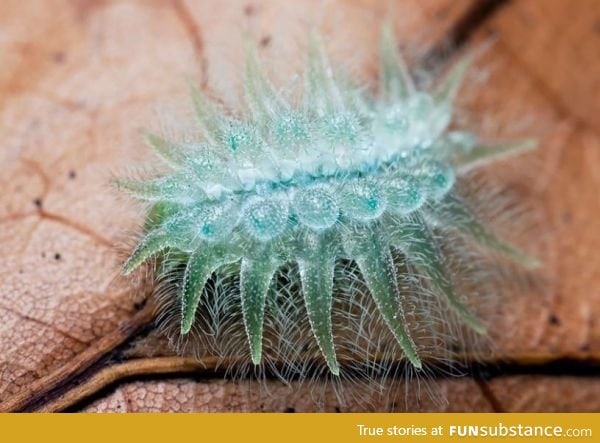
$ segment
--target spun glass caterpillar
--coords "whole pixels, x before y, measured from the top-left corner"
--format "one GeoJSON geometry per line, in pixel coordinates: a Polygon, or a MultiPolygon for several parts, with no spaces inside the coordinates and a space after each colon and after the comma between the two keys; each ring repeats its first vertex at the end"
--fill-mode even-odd
{"type": "Polygon", "coordinates": [[[260,67],[255,54],[249,50],[246,62],[245,97],[248,111],[241,117],[220,110],[193,87],[193,101],[203,138],[191,143],[178,143],[147,133],[146,140],[170,172],[140,181],[118,179],[119,188],[150,204],[143,235],[123,267],[125,275],[156,258],[156,277],[170,306],[181,336],[193,334],[212,343],[211,351],[226,356],[244,355],[253,365],[285,365],[284,376],[303,372],[320,360],[332,377],[342,375],[344,367],[384,376],[386,368],[377,362],[404,360],[418,372],[429,358],[451,358],[450,341],[465,328],[478,334],[486,334],[486,325],[471,308],[476,302],[467,293],[478,277],[470,278],[469,255],[462,257],[463,251],[481,247],[527,267],[536,266],[536,260],[501,239],[473,212],[457,186],[466,172],[499,158],[532,149],[535,144],[529,140],[485,146],[473,133],[452,130],[453,102],[471,59],[459,61],[432,91],[419,90],[395,48],[395,39],[390,27],[384,27],[381,40],[378,94],[372,95],[338,78],[317,38],[311,42],[301,99],[294,99],[275,89],[260,67]]]}

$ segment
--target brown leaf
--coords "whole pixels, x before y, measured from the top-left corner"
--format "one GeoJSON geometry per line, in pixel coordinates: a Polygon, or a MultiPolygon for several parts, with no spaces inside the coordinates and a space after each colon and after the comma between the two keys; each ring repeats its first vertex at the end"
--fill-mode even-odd
{"type": "MultiPolygon", "coordinates": [[[[377,396],[372,400],[368,398],[362,398],[361,406],[341,406],[333,393],[320,400],[323,404],[315,405],[315,400],[307,389],[299,388],[294,382],[290,388],[277,381],[269,381],[262,390],[250,384],[235,384],[224,380],[210,381],[195,381],[187,379],[175,379],[166,381],[125,383],[114,392],[88,406],[84,411],[91,412],[127,412],[166,411],[189,412],[311,412],[317,409],[324,412],[349,412],[378,411],[381,407],[377,402],[377,396]]],[[[436,393],[435,397],[425,396],[419,399],[413,395],[408,398],[404,398],[404,391],[400,390],[394,400],[401,409],[405,401],[414,406],[418,405],[420,411],[447,412],[460,412],[476,410],[483,412],[492,412],[491,407],[474,382],[455,379],[442,381],[432,386],[436,393]],[[462,402],[445,403],[445,398],[462,398],[462,402]]]]}
{"type": "Polygon", "coordinates": [[[116,199],[108,184],[111,172],[127,165],[139,145],[136,133],[138,125],[150,115],[153,100],[183,87],[178,75],[180,71],[195,72],[193,47],[172,7],[158,2],[151,7],[123,2],[104,3],[58,1],[47,6],[53,15],[31,3],[3,2],[1,7],[3,68],[0,125],[3,143],[1,152],[2,188],[0,255],[4,262],[0,284],[0,399],[7,401],[31,383],[71,364],[75,357],[98,346],[107,335],[114,338],[111,349],[127,338],[113,335],[119,325],[127,326],[135,310],[135,300],[129,286],[114,280],[118,273],[119,261],[116,246],[121,234],[137,226],[140,213],[116,199]],[[138,38],[129,38],[132,29],[142,29],[138,38]],[[136,63],[125,63],[132,53],[136,56],[136,63]]]}
{"type": "MultiPolygon", "coordinates": [[[[194,380],[193,375],[206,372],[183,358],[160,359],[169,353],[156,332],[146,332],[129,344],[138,330],[149,323],[151,305],[136,313],[141,290],[118,278],[119,250],[126,232],[137,229],[142,213],[107,187],[109,176],[147,158],[137,128],[158,124],[154,109],[163,109],[160,119],[173,118],[166,110],[187,105],[185,77],[194,78],[222,100],[235,105],[239,86],[239,64],[245,28],[257,40],[277,79],[282,82],[299,67],[295,49],[306,41],[307,24],[317,23],[328,36],[334,59],[351,64],[358,78],[374,78],[377,32],[389,2],[357,0],[279,2],[165,1],[116,1],[51,0],[43,10],[30,2],[6,1],[0,5],[2,71],[0,75],[0,190],[0,257],[4,258],[0,287],[0,409],[64,408],[124,379],[151,374],[172,374],[173,380],[125,382],[105,397],[95,399],[86,409],[108,411],[177,410],[313,410],[316,405],[275,381],[266,382],[273,396],[249,382],[241,384],[220,380],[194,380]]],[[[467,48],[477,48],[494,30],[498,40],[477,62],[479,68],[470,78],[472,95],[463,100],[484,131],[539,136],[542,150],[523,158],[519,168],[529,173],[545,228],[553,237],[541,250],[551,282],[539,293],[523,294],[505,302],[493,329],[499,354],[515,361],[519,368],[529,371],[533,360],[572,359],[577,366],[600,353],[600,327],[593,317],[600,312],[599,273],[600,234],[594,222],[600,210],[600,156],[597,120],[598,108],[598,8],[594,0],[531,2],[516,0],[494,9],[472,0],[406,0],[392,11],[404,46],[413,62],[430,53],[443,54],[448,35],[466,41],[467,48]],[[481,26],[478,22],[486,13],[491,17],[481,26]]],[[[560,378],[531,375],[494,378],[490,383],[467,378],[432,381],[433,397],[394,397],[397,406],[415,410],[598,410],[598,384],[581,377],[560,378]],[[443,395],[451,401],[447,404],[433,401],[443,395]]],[[[342,407],[329,395],[322,406],[326,411],[342,407]]],[[[371,410],[383,407],[373,400],[371,410]]],[[[343,410],[357,409],[350,403],[343,410]]]]}

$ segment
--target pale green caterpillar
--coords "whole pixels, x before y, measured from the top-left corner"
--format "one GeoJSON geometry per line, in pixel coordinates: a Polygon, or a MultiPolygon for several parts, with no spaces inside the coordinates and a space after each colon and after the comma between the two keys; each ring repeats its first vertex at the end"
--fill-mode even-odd
{"type": "Polygon", "coordinates": [[[177,320],[182,338],[191,334],[208,344],[201,352],[245,358],[255,365],[267,364],[285,378],[317,368],[320,357],[333,376],[358,370],[371,376],[385,376],[388,368],[379,362],[405,360],[418,371],[426,359],[452,359],[451,343],[460,340],[466,329],[485,335],[486,325],[472,310],[482,274],[476,271],[482,262],[470,250],[486,257],[485,249],[526,266],[536,266],[536,260],[498,238],[481,220],[461,195],[459,183],[465,172],[504,156],[534,148],[531,140],[483,146],[473,134],[450,130],[454,99],[470,59],[459,62],[433,91],[419,91],[396,52],[393,34],[387,26],[382,34],[378,95],[372,96],[338,79],[316,37],[310,47],[302,99],[297,101],[274,89],[250,50],[246,65],[245,96],[248,110],[242,119],[219,111],[194,88],[193,101],[204,137],[192,143],[176,143],[148,133],[147,141],[171,172],[141,181],[118,180],[119,188],[151,204],[143,237],[123,267],[126,275],[151,259],[158,258],[156,276],[160,284],[160,296],[170,308],[162,316],[177,320]]]}

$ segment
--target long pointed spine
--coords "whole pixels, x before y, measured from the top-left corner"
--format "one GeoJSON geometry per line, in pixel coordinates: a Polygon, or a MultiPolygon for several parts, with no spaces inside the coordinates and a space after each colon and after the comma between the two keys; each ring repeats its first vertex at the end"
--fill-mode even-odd
{"type": "Polygon", "coordinates": [[[255,258],[251,258],[245,257],[242,261],[240,275],[241,300],[244,323],[250,348],[252,362],[256,365],[260,363],[262,356],[262,346],[265,304],[267,294],[274,274],[278,267],[278,263],[266,254],[261,254],[255,258]]]}
{"type": "Polygon", "coordinates": [[[128,275],[142,264],[167,248],[177,246],[178,242],[176,238],[174,238],[172,233],[166,231],[161,229],[156,229],[149,232],[144,239],[135,249],[124,265],[122,271],[124,275],[128,275]]]}
{"type": "Polygon", "coordinates": [[[473,61],[473,57],[470,53],[453,66],[441,84],[434,90],[433,95],[436,102],[441,103],[446,103],[450,104],[453,103],[463,81],[466,73],[473,61]]]}
{"type": "Polygon", "coordinates": [[[220,118],[213,106],[206,98],[200,89],[196,85],[190,84],[190,89],[194,108],[202,130],[208,141],[214,144],[218,143],[221,132],[221,127],[220,118]]]}
{"type": "Polygon", "coordinates": [[[283,101],[278,96],[274,88],[265,75],[264,69],[259,62],[255,47],[249,45],[246,49],[246,76],[244,85],[247,103],[255,117],[257,116],[267,121],[277,116],[285,107],[283,101]]]}
{"type": "Polygon", "coordinates": [[[218,259],[213,251],[203,245],[190,255],[183,278],[183,286],[181,292],[181,311],[182,315],[181,326],[181,333],[185,334],[189,333],[194,322],[196,312],[198,308],[203,288],[215,270],[223,263],[218,259]]]}
{"type": "Polygon", "coordinates": [[[406,97],[415,91],[415,86],[404,61],[398,53],[396,46],[396,39],[391,22],[387,22],[384,26],[382,30],[380,49],[379,85],[381,98],[387,102],[392,102],[406,97]]]}
{"type": "Polygon", "coordinates": [[[335,350],[332,325],[333,277],[334,277],[335,257],[334,250],[328,242],[318,239],[316,245],[310,248],[303,259],[298,261],[304,298],[310,324],[320,349],[332,374],[339,375],[340,372],[335,350]]]}
{"type": "Polygon", "coordinates": [[[461,318],[465,323],[478,333],[485,333],[486,329],[482,322],[460,301],[453,288],[451,281],[447,275],[436,240],[422,218],[418,216],[413,216],[413,220],[397,227],[392,236],[400,248],[404,250],[408,259],[422,272],[430,277],[433,283],[445,296],[449,305],[461,318]]]}
{"type": "Polygon", "coordinates": [[[480,222],[475,214],[463,203],[455,197],[447,196],[437,207],[435,212],[447,223],[471,237],[484,246],[492,250],[499,252],[515,262],[530,268],[537,268],[540,264],[538,259],[529,255],[517,248],[501,240],[491,232],[480,222]]]}
{"type": "Polygon", "coordinates": [[[417,352],[416,346],[407,327],[398,284],[395,265],[389,245],[381,238],[381,234],[373,232],[371,229],[367,229],[362,233],[346,240],[351,242],[352,255],[359,268],[382,317],[401,347],[408,359],[415,368],[422,368],[422,363],[417,352]]]}
{"type": "Polygon", "coordinates": [[[172,142],[142,129],[142,133],[147,143],[158,155],[161,159],[171,166],[176,167],[180,166],[185,163],[186,159],[189,157],[189,153],[185,147],[178,143],[172,142]]]}
{"type": "Polygon", "coordinates": [[[338,111],[343,108],[343,103],[340,91],[334,78],[333,72],[321,40],[318,36],[313,34],[311,37],[309,53],[307,75],[306,74],[307,84],[308,104],[318,109],[321,113],[338,111]]]}
{"type": "Polygon", "coordinates": [[[536,149],[538,143],[534,140],[529,139],[525,140],[487,145],[477,144],[465,152],[455,153],[450,153],[452,160],[456,167],[459,174],[463,174],[473,169],[510,156],[519,155],[536,149]]]}
{"type": "Polygon", "coordinates": [[[195,193],[197,197],[203,196],[203,192],[199,188],[194,188],[191,182],[184,182],[182,176],[165,176],[144,180],[115,179],[113,183],[118,189],[131,195],[140,200],[151,202],[174,200],[185,200],[190,198],[190,195],[195,193]]]}

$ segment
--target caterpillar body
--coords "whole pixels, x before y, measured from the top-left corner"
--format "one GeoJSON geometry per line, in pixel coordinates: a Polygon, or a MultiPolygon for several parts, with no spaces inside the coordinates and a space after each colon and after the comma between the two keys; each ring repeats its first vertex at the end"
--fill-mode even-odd
{"type": "Polygon", "coordinates": [[[154,258],[162,294],[172,309],[164,316],[176,318],[180,339],[192,335],[212,344],[210,351],[229,357],[242,355],[254,365],[285,365],[284,378],[320,366],[333,378],[360,368],[372,377],[385,375],[388,367],[378,362],[403,361],[418,372],[428,359],[452,359],[451,343],[467,333],[486,334],[485,322],[475,314],[477,301],[468,295],[479,282],[470,276],[469,250],[489,251],[527,267],[536,266],[538,261],[502,240],[479,218],[459,191],[464,173],[499,158],[534,148],[531,140],[485,145],[473,134],[451,129],[453,103],[470,58],[457,63],[443,80],[430,91],[419,90],[395,48],[395,39],[389,26],[382,31],[378,93],[372,94],[339,79],[316,36],[310,46],[301,99],[293,99],[275,89],[260,67],[256,55],[249,49],[246,64],[245,95],[247,110],[241,117],[220,110],[193,87],[192,95],[202,139],[181,144],[147,133],[147,140],[169,172],[142,180],[117,180],[117,187],[150,204],[143,236],[122,268],[126,275],[154,258]]]}

